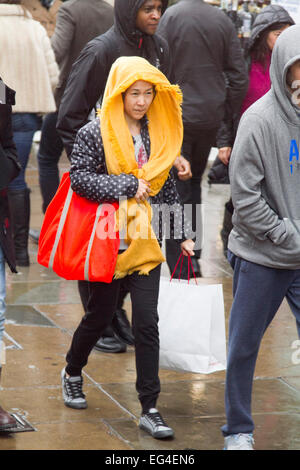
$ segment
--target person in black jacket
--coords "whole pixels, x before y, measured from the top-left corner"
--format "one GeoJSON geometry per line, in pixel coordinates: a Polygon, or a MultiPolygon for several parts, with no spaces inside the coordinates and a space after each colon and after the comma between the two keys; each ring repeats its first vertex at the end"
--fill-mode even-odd
{"type": "Polygon", "coordinates": [[[68,156],[70,159],[77,131],[88,122],[90,114],[103,94],[110,68],[113,62],[120,56],[141,56],[147,58],[153,65],[157,65],[164,74],[168,76],[170,65],[168,44],[160,38],[154,38],[155,28],[150,35],[136,27],[136,19],[141,7],[149,3],[154,12],[155,16],[152,21],[157,27],[160,16],[167,7],[167,0],[116,0],[114,8],[115,21],[113,26],[106,32],[88,43],[73,66],[60,104],[57,127],[63,141],[68,156]]]}
{"type": "MultiPolygon", "coordinates": [[[[224,115],[237,113],[247,89],[247,73],[240,44],[232,21],[220,10],[206,3],[202,0],[182,0],[168,8],[159,25],[158,32],[168,41],[172,56],[172,65],[171,82],[176,83],[181,87],[183,94],[183,112],[184,134],[182,155],[190,161],[193,177],[188,181],[178,181],[177,187],[183,202],[192,206],[193,214],[193,228],[196,233],[196,248],[193,260],[194,271],[201,277],[200,266],[198,260],[201,254],[201,214],[199,210],[201,203],[201,181],[207,162],[211,147],[215,146],[216,133],[224,115]],[[200,228],[197,234],[197,221],[200,228]]],[[[176,242],[167,239],[166,248],[166,254],[169,267],[172,272],[177,262],[180,252],[176,242]]],[[[187,264],[185,272],[181,271],[181,277],[188,278],[187,264]]]]}
{"type": "MultiPolygon", "coordinates": [[[[114,9],[115,23],[105,34],[99,36],[87,44],[72,67],[60,105],[58,113],[57,129],[61,137],[68,156],[70,159],[77,131],[90,120],[93,111],[103,95],[108,75],[112,64],[119,56],[139,56],[144,58],[159,69],[169,78],[171,69],[171,63],[168,44],[165,40],[155,34],[162,14],[164,14],[168,4],[168,0],[115,0],[114,9]]],[[[104,335],[96,344],[96,349],[105,352],[124,352],[124,345],[114,336],[116,332],[122,341],[132,345],[133,339],[125,310],[122,309],[123,301],[128,291],[125,285],[123,285],[116,314],[113,320],[113,333],[111,327],[107,328],[104,335]]],[[[188,162],[179,156],[175,164],[181,178],[190,178],[190,168],[188,162]]],[[[80,286],[80,294],[84,306],[87,301],[88,293],[80,286]]]]}
{"type": "MultiPolygon", "coordinates": [[[[11,114],[12,110],[11,105],[15,104],[15,92],[7,87],[0,78],[0,378],[2,369],[1,364],[2,352],[4,348],[3,339],[5,315],[5,300],[6,292],[5,269],[5,262],[7,262],[12,272],[16,272],[16,264],[13,239],[11,232],[7,191],[9,184],[20,172],[21,166],[17,159],[17,153],[13,138],[11,118],[11,114]]],[[[0,431],[5,431],[10,429],[16,425],[15,419],[8,413],[0,407],[0,431]]]]}

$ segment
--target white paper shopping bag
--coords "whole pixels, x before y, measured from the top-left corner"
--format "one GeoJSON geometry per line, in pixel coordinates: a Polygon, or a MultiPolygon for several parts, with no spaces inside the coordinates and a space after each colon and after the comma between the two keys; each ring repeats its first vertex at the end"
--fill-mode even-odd
{"type": "Polygon", "coordinates": [[[178,371],[185,371],[197,373],[210,373],[226,369],[226,339],[223,294],[222,285],[197,285],[192,281],[188,282],[183,280],[171,280],[161,277],[158,306],[160,345],[160,367],[178,371]]]}

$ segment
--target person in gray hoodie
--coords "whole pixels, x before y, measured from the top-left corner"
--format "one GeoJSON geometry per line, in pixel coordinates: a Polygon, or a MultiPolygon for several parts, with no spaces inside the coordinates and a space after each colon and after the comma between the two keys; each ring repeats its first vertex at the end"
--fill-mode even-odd
{"type": "Polygon", "coordinates": [[[228,258],[234,270],[233,285],[234,298],[231,310],[229,328],[228,360],[226,378],[225,402],[227,422],[221,429],[225,438],[225,450],[253,450],[253,435],[254,425],[251,413],[252,385],[256,361],[262,338],[285,297],[295,317],[299,336],[300,332],[300,173],[299,155],[300,111],[299,89],[300,69],[300,25],[285,29],[277,40],[273,51],[270,68],[271,90],[251,106],[242,116],[233,149],[229,169],[232,197],[234,209],[233,228],[229,237],[228,258]]]}

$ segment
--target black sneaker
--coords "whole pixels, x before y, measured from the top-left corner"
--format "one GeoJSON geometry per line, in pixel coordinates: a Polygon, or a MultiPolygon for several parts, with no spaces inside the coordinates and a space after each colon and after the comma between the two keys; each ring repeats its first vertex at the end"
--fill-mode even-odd
{"type": "Polygon", "coordinates": [[[72,376],[68,378],[66,376],[65,369],[63,369],[61,373],[62,386],[62,390],[64,402],[66,406],[76,409],[83,409],[87,408],[87,401],[85,400],[85,396],[82,391],[83,380],[82,376],[74,377],[72,376]]]}
{"type": "Polygon", "coordinates": [[[151,434],[154,438],[159,439],[169,438],[174,436],[174,431],[166,424],[158,410],[154,408],[151,408],[148,413],[143,414],[140,419],[139,423],[139,427],[145,431],[151,434]]]}

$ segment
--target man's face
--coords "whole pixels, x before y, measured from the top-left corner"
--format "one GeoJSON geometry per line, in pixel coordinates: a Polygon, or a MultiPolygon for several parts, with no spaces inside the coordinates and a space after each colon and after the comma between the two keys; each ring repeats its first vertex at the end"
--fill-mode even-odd
{"type": "Polygon", "coordinates": [[[157,29],[162,12],[162,0],[146,0],[138,11],[136,19],[136,27],[141,31],[149,35],[154,35],[157,29]]]}

